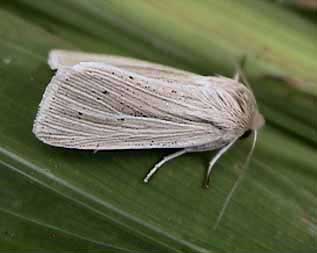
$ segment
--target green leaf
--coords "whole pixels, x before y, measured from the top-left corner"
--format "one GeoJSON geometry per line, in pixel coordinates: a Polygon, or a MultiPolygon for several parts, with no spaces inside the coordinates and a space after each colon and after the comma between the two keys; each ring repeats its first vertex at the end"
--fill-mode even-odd
{"type": "Polygon", "coordinates": [[[269,2],[245,0],[241,1],[194,1],[187,0],[179,1],[61,0],[51,1],[18,0],[0,2],[0,250],[13,251],[77,252],[81,250],[94,252],[315,252],[317,245],[317,160],[316,151],[317,141],[315,117],[316,113],[317,69],[316,25],[281,7],[269,2]],[[132,56],[182,68],[208,75],[217,74],[233,76],[235,65],[243,55],[247,55],[246,71],[267,122],[266,128],[261,130],[255,153],[244,179],[234,194],[217,228],[214,227],[227,195],[243,170],[243,164],[251,145],[250,140],[239,141],[217,164],[208,191],[201,188],[202,179],[212,153],[193,153],[177,159],[164,166],[147,186],[141,181],[149,168],[171,150],[113,151],[90,152],[54,148],[41,143],[32,134],[33,121],[44,90],[53,74],[47,64],[47,52],[53,48],[64,48],[132,56]]]}

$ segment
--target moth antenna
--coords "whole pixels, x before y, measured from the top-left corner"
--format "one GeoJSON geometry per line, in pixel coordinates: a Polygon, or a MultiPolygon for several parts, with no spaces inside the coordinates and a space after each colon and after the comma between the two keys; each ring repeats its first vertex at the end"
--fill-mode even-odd
{"type": "Polygon", "coordinates": [[[241,78],[242,83],[244,84],[253,92],[252,88],[245,75],[243,70],[245,67],[247,59],[247,55],[243,55],[239,61],[239,63],[236,63],[236,68],[237,70],[234,76],[234,80],[239,81],[241,78]]]}
{"type": "Polygon", "coordinates": [[[235,74],[233,79],[238,82],[239,82],[240,78],[240,72],[237,70],[235,74]]]}
{"type": "Polygon", "coordinates": [[[211,172],[213,167],[215,164],[225,152],[229,150],[229,148],[240,138],[238,137],[225,146],[221,149],[218,152],[213,158],[210,162],[208,168],[205,179],[204,183],[204,187],[207,188],[208,188],[209,183],[210,179],[211,172]]]}
{"type": "Polygon", "coordinates": [[[225,212],[234,193],[240,184],[245,175],[247,170],[254,151],[257,139],[257,130],[254,130],[253,138],[253,142],[250,150],[246,160],[243,166],[245,168],[240,175],[234,184],[231,190],[226,198],[222,208],[219,214],[215,224],[214,226],[214,230],[216,230],[224,215],[225,212]]]}
{"type": "Polygon", "coordinates": [[[148,183],[149,179],[157,172],[162,165],[171,160],[188,152],[188,150],[187,149],[183,149],[181,150],[164,157],[160,162],[156,163],[152,169],[150,170],[146,176],[143,181],[146,183],[148,183]]]}

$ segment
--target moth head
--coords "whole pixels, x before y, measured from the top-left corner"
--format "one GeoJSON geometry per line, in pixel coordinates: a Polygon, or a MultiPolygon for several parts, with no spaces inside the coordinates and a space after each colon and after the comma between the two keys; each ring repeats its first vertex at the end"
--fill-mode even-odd
{"type": "Polygon", "coordinates": [[[263,116],[260,112],[256,111],[253,116],[250,122],[250,126],[249,127],[250,130],[255,130],[259,129],[263,127],[265,123],[265,120],[263,116]]]}

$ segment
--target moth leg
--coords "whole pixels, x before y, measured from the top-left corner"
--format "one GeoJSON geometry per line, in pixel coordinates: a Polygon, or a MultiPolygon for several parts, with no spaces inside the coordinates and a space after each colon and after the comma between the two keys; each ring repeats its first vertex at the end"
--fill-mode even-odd
{"type": "Polygon", "coordinates": [[[186,153],[189,151],[187,149],[183,149],[181,150],[164,157],[163,159],[154,165],[154,166],[148,173],[145,177],[144,180],[145,183],[148,183],[149,179],[159,170],[159,168],[167,162],[186,153]]]}
{"type": "Polygon", "coordinates": [[[210,160],[208,168],[204,182],[204,187],[207,188],[208,188],[210,180],[210,177],[212,169],[215,164],[224,153],[229,150],[230,147],[235,143],[238,138],[235,138],[235,139],[225,146],[220,149],[214,157],[210,160]]]}

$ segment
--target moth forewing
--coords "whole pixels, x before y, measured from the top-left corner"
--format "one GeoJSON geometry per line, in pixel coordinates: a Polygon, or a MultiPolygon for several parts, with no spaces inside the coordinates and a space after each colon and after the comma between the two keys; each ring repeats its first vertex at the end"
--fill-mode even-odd
{"type": "Polygon", "coordinates": [[[156,63],[153,63],[142,60],[132,58],[128,57],[109,55],[99,54],[93,54],[74,51],[62,50],[52,50],[49,54],[48,65],[54,70],[65,67],[70,67],[83,62],[87,62],[102,63],[107,64],[148,77],[149,78],[159,79],[164,81],[190,83],[192,79],[199,77],[199,75],[188,71],[182,70],[167,66],[156,63]]]}
{"type": "Polygon", "coordinates": [[[241,136],[254,125],[254,116],[257,112],[255,98],[249,89],[235,80],[223,77],[207,77],[149,62],[122,57],[81,53],[77,52],[55,50],[50,53],[49,62],[52,69],[57,69],[57,73],[48,85],[42,99],[38,113],[34,123],[33,132],[41,140],[50,145],[69,148],[93,150],[128,149],[171,148],[182,148],[183,150],[165,158],[153,168],[145,180],[146,181],[167,161],[188,152],[212,150],[221,148],[217,156],[228,149],[241,136]]]}
{"type": "Polygon", "coordinates": [[[48,86],[42,101],[34,129],[35,134],[44,142],[52,145],[83,149],[132,149],[165,147],[170,148],[180,148],[205,144],[208,138],[212,142],[217,135],[210,125],[200,121],[190,110],[198,110],[197,106],[185,106],[186,100],[180,102],[172,100],[169,94],[164,94],[167,90],[162,81],[152,80],[150,90],[148,80],[136,74],[108,65],[96,63],[82,63],[69,68],[61,68],[48,86]],[[181,114],[187,114],[186,118],[181,114]]]}

